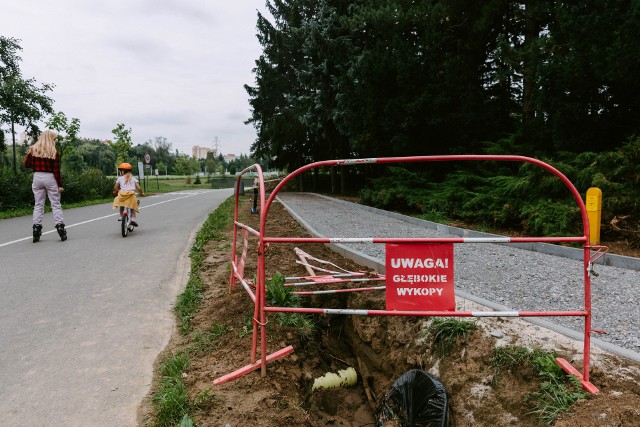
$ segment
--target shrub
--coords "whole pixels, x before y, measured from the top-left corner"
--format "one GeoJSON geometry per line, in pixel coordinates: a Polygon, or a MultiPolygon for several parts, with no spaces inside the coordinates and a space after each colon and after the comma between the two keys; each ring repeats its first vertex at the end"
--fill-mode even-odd
{"type": "Polygon", "coordinates": [[[34,200],[33,194],[31,187],[33,173],[19,170],[14,178],[12,168],[0,168],[0,211],[3,211],[15,209],[28,208],[33,206],[34,200]]]}

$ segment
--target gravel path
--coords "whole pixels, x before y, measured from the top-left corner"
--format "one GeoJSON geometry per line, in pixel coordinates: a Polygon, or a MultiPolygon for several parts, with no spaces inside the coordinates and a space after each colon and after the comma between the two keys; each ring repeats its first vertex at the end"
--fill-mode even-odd
{"type": "MultiPolygon", "coordinates": [[[[454,266],[455,287],[473,296],[495,302],[512,310],[578,310],[584,307],[582,262],[552,255],[515,248],[511,245],[484,243],[454,244],[454,266]]],[[[453,237],[439,231],[363,209],[356,204],[307,193],[279,193],[278,197],[285,206],[320,235],[327,237],[453,237]]],[[[640,308],[638,291],[640,286],[640,271],[600,265],[596,265],[596,272],[600,275],[591,278],[592,306],[592,330],[604,330],[607,334],[593,334],[594,337],[636,353],[640,352],[640,308]]],[[[350,249],[374,258],[383,265],[385,261],[385,247],[381,244],[359,244],[344,244],[350,249]]],[[[584,319],[572,317],[554,317],[545,319],[583,334],[584,319]]]]}

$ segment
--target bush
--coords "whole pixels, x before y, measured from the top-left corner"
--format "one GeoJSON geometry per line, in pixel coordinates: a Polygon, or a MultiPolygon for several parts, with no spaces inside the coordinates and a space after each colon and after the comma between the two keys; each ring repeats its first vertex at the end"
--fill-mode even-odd
{"type": "MultiPolygon", "coordinates": [[[[409,171],[402,168],[389,168],[388,175],[371,181],[361,193],[362,203],[388,210],[401,212],[425,218],[433,218],[445,223],[449,221],[461,221],[484,227],[521,230],[529,235],[542,236],[561,236],[578,235],[582,233],[580,213],[576,202],[562,181],[547,171],[533,164],[523,163],[515,167],[508,162],[506,167],[495,162],[472,162],[459,165],[445,176],[434,179],[429,171],[422,173],[409,171]]],[[[640,180],[640,169],[634,161],[640,162],[640,138],[621,149],[619,153],[583,153],[579,155],[560,154],[557,161],[547,161],[567,176],[583,195],[590,186],[597,186],[603,189],[603,223],[613,215],[630,215],[640,221],[640,197],[637,184],[640,180]]]]}
{"type": "Polygon", "coordinates": [[[68,203],[80,202],[86,200],[92,200],[111,197],[114,181],[110,178],[103,176],[99,170],[95,168],[90,168],[80,173],[69,173],[63,176],[63,185],[65,189],[62,198],[63,202],[68,203]]]}
{"type": "MultiPolygon", "coordinates": [[[[82,201],[109,198],[114,184],[113,180],[102,175],[98,169],[90,168],[81,173],[70,173],[63,175],[63,186],[65,190],[62,195],[62,203],[68,203],[80,202],[82,201]]],[[[19,171],[14,178],[12,168],[0,168],[0,211],[5,211],[33,207],[34,198],[31,186],[34,172],[19,171]]]]}
{"type": "Polygon", "coordinates": [[[18,170],[17,175],[14,177],[12,168],[0,168],[0,211],[5,211],[15,209],[28,208],[33,206],[34,200],[33,193],[31,187],[33,173],[18,170]]]}

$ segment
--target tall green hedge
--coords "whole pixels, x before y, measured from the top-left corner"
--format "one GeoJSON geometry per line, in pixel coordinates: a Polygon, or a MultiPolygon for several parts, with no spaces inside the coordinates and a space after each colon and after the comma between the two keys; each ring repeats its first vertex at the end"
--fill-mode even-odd
{"type": "MultiPolygon", "coordinates": [[[[361,192],[361,199],[363,203],[389,210],[399,211],[419,216],[439,217],[449,220],[459,220],[482,226],[517,229],[532,235],[544,236],[573,235],[582,231],[582,223],[577,204],[568,190],[559,179],[544,169],[530,163],[480,162],[463,162],[454,165],[452,172],[436,176],[429,172],[416,172],[397,167],[390,168],[385,176],[372,180],[361,192]]],[[[615,238],[617,234],[631,240],[637,240],[640,246],[640,137],[631,140],[618,150],[610,152],[558,153],[554,159],[543,159],[568,177],[576,187],[584,200],[588,187],[599,187],[603,193],[602,224],[603,234],[615,238]],[[613,218],[618,220],[619,229],[608,225],[613,218]]],[[[492,154],[507,154],[498,152],[492,154]]]]}
{"type": "MultiPolygon", "coordinates": [[[[99,199],[110,197],[114,182],[113,178],[105,177],[98,169],[90,168],[80,173],[71,173],[63,174],[63,186],[65,190],[62,196],[63,204],[99,199]]],[[[18,170],[15,177],[11,168],[0,168],[0,211],[25,208],[33,206],[34,199],[31,187],[33,172],[29,171],[18,170]]]]}

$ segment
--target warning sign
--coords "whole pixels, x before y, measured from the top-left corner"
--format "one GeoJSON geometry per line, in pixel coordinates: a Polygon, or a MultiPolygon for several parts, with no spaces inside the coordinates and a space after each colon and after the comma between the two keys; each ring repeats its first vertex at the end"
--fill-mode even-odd
{"type": "Polygon", "coordinates": [[[453,258],[453,244],[386,244],[386,310],[455,311],[454,273],[453,258]]]}

